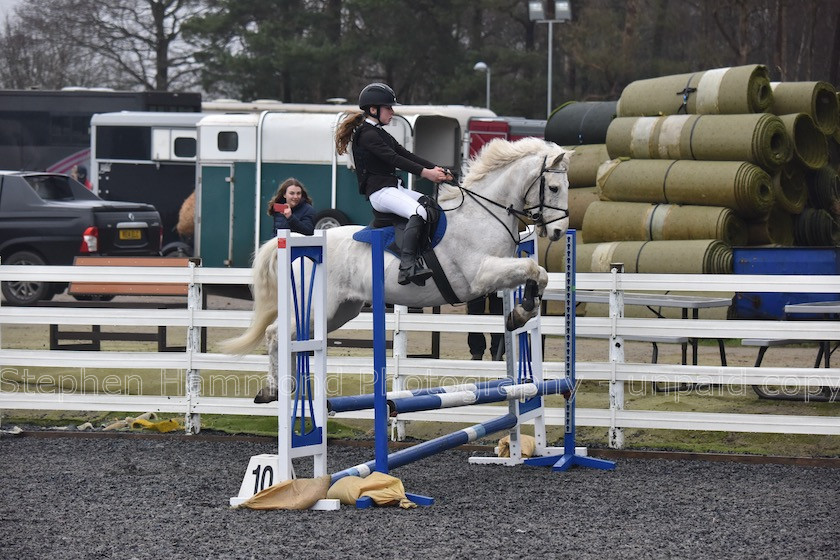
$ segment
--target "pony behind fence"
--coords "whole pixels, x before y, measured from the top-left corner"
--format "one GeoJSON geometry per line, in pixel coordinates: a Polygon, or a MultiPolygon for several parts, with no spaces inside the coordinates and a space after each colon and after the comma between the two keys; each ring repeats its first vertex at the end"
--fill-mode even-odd
{"type": "MultiPolygon", "coordinates": [[[[534,223],[539,235],[558,241],[568,228],[568,182],[566,173],[570,153],[555,144],[535,138],[527,138],[514,142],[498,139],[489,143],[471,164],[462,186],[442,186],[438,202],[447,214],[448,228],[435,252],[454,294],[463,302],[488,293],[525,284],[532,287],[530,303],[519,304],[508,319],[508,328],[518,328],[536,314],[539,298],[548,281],[547,272],[531,259],[521,259],[514,256],[519,237],[519,224],[523,219],[534,223]]],[[[363,226],[345,226],[327,230],[327,329],[333,331],[358,315],[371,293],[371,246],[352,239],[363,226]]],[[[277,316],[276,241],[271,239],[258,250],[253,266],[254,315],[250,326],[242,335],[222,342],[222,350],[227,353],[244,354],[256,348],[277,316]]],[[[437,306],[447,303],[434,281],[422,286],[397,284],[399,259],[385,253],[385,295],[387,303],[415,307],[437,306]]]]}

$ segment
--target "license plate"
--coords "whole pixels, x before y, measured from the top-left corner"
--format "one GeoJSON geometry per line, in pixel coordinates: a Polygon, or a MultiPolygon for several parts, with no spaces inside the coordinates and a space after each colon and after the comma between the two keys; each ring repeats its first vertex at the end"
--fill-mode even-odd
{"type": "Polygon", "coordinates": [[[142,234],[141,230],[137,229],[123,229],[119,231],[119,240],[138,240],[142,239],[142,234]]]}

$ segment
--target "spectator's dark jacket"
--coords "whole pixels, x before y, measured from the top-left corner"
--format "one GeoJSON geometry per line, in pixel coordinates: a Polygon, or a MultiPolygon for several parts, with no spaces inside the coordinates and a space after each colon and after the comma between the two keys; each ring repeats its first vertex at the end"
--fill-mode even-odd
{"type": "Polygon", "coordinates": [[[305,235],[313,235],[315,226],[315,219],[316,213],[313,207],[308,203],[301,201],[297,206],[293,208],[291,217],[288,220],[283,213],[274,213],[274,231],[281,229],[286,229],[305,235]]]}

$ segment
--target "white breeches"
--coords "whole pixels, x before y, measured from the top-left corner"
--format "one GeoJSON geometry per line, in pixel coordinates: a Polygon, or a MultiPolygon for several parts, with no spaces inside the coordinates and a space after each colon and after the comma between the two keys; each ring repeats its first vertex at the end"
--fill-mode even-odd
{"type": "Polygon", "coordinates": [[[424,221],[427,220],[427,216],[426,209],[417,202],[423,193],[413,191],[403,187],[387,187],[374,192],[369,199],[373,208],[378,211],[396,214],[407,219],[416,214],[420,215],[424,221]]]}

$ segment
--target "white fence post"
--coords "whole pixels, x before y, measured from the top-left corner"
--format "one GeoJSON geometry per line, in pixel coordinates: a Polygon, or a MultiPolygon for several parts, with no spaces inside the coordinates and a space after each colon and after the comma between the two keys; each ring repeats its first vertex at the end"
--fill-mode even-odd
{"type": "Polygon", "coordinates": [[[617,320],[624,317],[624,307],[623,292],[619,285],[620,275],[624,270],[623,263],[611,264],[612,286],[610,293],[609,311],[610,321],[609,357],[611,376],[609,381],[610,425],[608,436],[609,447],[619,449],[624,448],[624,436],[623,429],[617,425],[617,417],[624,409],[624,381],[616,379],[616,370],[617,364],[625,362],[624,342],[623,337],[617,334],[617,320]]]}
{"type": "Polygon", "coordinates": [[[186,389],[189,406],[185,416],[185,433],[190,434],[199,434],[201,425],[200,414],[195,412],[195,406],[201,394],[201,372],[193,367],[193,357],[201,352],[200,337],[200,329],[195,324],[195,311],[202,308],[202,292],[201,285],[195,282],[195,272],[196,266],[194,262],[189,262],[190,278],[187,302],[189,314],[189,324],[187,329],[186,348],[188,367],[186,373],[186,389]]]}
{"type": "MultiPolygon", "coordinates": [[[[400,323],[400,318],[408,313],[408,307],[401,305],[394,305],[394,320],[393,343],[392,354],[394,359],[394,366],[392,369],[392,391],[401,391],[405,389],[405,377],[401,375],[400,368],[400,360],[407,357],[407,331],[401,328],[400,323]]],[[[405,420],[396,417],[392,419],[392,434],[391,439],[394,441],[403,441],[405,438],[405,420]]]]}

